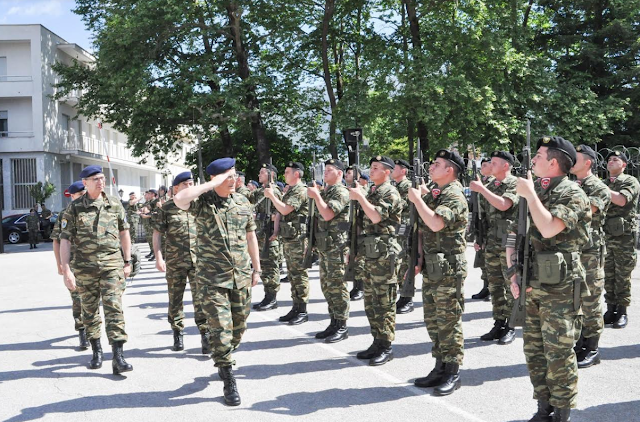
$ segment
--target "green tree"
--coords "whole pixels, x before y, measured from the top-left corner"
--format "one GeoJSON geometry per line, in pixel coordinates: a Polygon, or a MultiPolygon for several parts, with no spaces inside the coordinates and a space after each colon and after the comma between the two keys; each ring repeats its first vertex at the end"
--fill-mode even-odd
{"type": "Polygon", "coordinates": [[[55,185],[47,181],[43,184],[42,182],[37,182],[36,184],[29,187],[29,191],[31,196],[33,197],[36,204],[44,204],[46,200],[52,196],[56,189],[55,185]]]}

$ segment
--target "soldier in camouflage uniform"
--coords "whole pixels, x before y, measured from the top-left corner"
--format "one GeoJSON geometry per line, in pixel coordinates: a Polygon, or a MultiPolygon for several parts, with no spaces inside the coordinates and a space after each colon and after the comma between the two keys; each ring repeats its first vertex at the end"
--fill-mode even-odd
{"type": "Polygon", "coordinates": [[[482,195],[482,207],[485,213],[485,220],[487,227],[484,254],[485,261],[484,272],[488,279],[492,304],[492,312],[495,326],[487,333],[481,336],[481,340],[486,341],[498,340],[499,344],[504,345],[512,343],[515,338],[515,330],[507,325],[513,306],[513,297],[510,290],[510,279],[507,274],[506,252],[505,243],[509,227],[517,220],[518,206],[518,198],[516,194],[517,178],[510,173],[515,160],[512,154],[506,151],[494,151],[491,155],[491,163],[493,178],[493,182],[486,186],[481,180],[470,182],[470,189],[482,195]]]}
{"type": "Polygon", "coordinates": [[[251,193],[251,191],[245,185],[245,174],[242,172],[237,172],[238,180],[237,178],[236,185],[236,192],[243,195],[248,198],[250,197],[251,193]]]}
{"type": "Polygon", "coordinates": [[[143,212],[140,216],[141,216],[145,232],[146,239],[150,249],[150,253],[146,257],[151,261],[155,260],[155,257],[153,247],[153,223],[156,213],[159,200],[157,191],[154,189],[150,189],[145,195],[146,202],[144,203],[143,212]]]}
{"type": "MultiPolygon", "coordinates": [[[[474,245],[476,249],[476,256],[474,260],[474,268],[480,268],[481,272],[481,278],[483,281],[483,287],[481,291],[471,296],[472,299],[489,301],[490,297],[489,284],[487,275],[484,269],[485,264],[484,249],[484,245],[474,245]]],[[[480,171],[482,183],[486,186],[490,185],[493,181],[491,159],[485,156],[481,161],[481,167],[480,171]]],[[[481,217],[483,221],[487,217],[483,209],[481,217]]]]}
{"type": "Polygon", "coordinates": [[[49,238],[53,227],[51,227],[51,218],[53,215],[52,213],[43,202],[41,205],[41,211],[40,216],[42,220],[42,229],[44,233],[44,239],[49,238]]]}
{"type": "Polygon", "coordinates": [[[368,349],[357,354],[357,359],[369,359],[369,365],[374,366],[382,365],[393,359],[392,343],[395,338],[395,329],[397,281],[399,266],[398,258],[401,252],[401,248],[396,239],[395,230],[400,221],[402,209],[402,201],[396,188],[391,185],[390,176],[395,164],[391,158],[384,156],[377,156],[370,159],[370,177],[374,184],[366,198],[361,188],[349,188],[350,200],[357,200],[362,210],[362,220],[358,238],[358,256],[364,257],[365,265],[364,271],[355,276],[364,281],[365,301],[365,310],[374,340],[368,349]]]}
{"type": "MultiPolygon", "coordinates": [[[[277,309],[277,294],[280,289],[280,267],[282,260],[282,254],[281,243],[277,236],[269,241],[268,250],[268,257],[265,259],[261,258],[261,267],[263,272],[261,277],[264,288],[265,296],[262,301],[253,305],[253,309],[260,311],[265,311],[273,309],[277,309]]],[[[266,211],[268,199],[265,198],[264,193],[265,188],[269,185],[270,180],[275,180],[277,173],[276,168],[270,164],[263,164],[259,173],[259,180],[262,185],[253,191],[249,199],[253,206],[253,210],[256,217],[255,221],[257,225],[256,233],[260,250],[264,250],[264,245],[267,240],[266,235],[267,224],[273,224],[274,214],[276,210],[272,207],[272,215],[267,215],[266,211]]],[[[281,199],[282,195],[278,189],[273,192],[281,199]]]]}
{"type": "MultiPolygon", "coordinates": [[[[408,236],[410,236],[409,217],[409,210],[408,191],[411,186],[411,181],[407,178],[407,174],[411,166],[406,160],[398,159],[394,161],[395,165],[391,177],[395,181],[395,186],[399,193],[402,201],[401,224],[404,234],[397,239],[402,249],[401,255],[399,257],[400,265],[398,275],[398,289],[401,290],[410,257],[408,255],[407,244],[408,236]]],[[[414,308],[413,301],[413,297],[401,297],[396,304],[396,314],[404,314],[413,312],[414,308]]]]}
{"type": "Polygon", "coordinates": [[[138,199],[134,191],[129,194],[129,200],[126,207],[127,219],[129,223],[130,227],[130,236],[132,244],[137,243],[137,230],[140,220],[138,199]]]}
{"type": "Polygon", "coordinates": [[[210,181],[201,185],[188,187],[177,193],[174,198],[175,206],[188,211],[195,216],[197,227],[197,266],[196,275],[199,292],[211,335],[212,358],[224,383],[224,398],[227,405],[238,406],[241,402],[232,368],[235,363],[231,354],[239,345],[243,334],[246,330],[246,321],[250,311],[251,288],[257,284],[261,272],[258,245],[255,231],[256,227],[249,201],[242,195],[235,193],[236,176],[234,167],[235,159],[223,158],[211,162],[206,170],[211,177],[210,181]]]}
{"type": "Polygon", "coordinates": [[[315,237],[315,246],[320,256],[320,282],[323,293],[327,301],[331,322],[325,330],[316,334],[315,338],[324,339],[328,343],[334,343],[348,338],[347,320],[349,315],[350,296],[344,277],[345,271],[344,252],[347,240],[347,234],[342,228],[344,224],[348,224],[349,200],[349,192],[342,182],[344,170],[344,165],[341,161],[334,159],[325,161],[324,179],[326,186],[321,192],[315,185],[306,189],[309,198],[314,200],[317,210],[318,222],[315,237]]]}
{"type": "MultiPolygon", "coordinates": [[[[532,253],[531,261],[533,272],[526,295],[526,314],[523,331],[524,351],[538,409],[532,421],[548,421],[552,412],[554,421],[569,421],[571,408],[576,407],[578,376],[576,358],[573,348],[581,315],[580,303],[581,287],[585,277],[585,272],[580,259],[580,251],[587,241],[591,216],[589,199],[576,183],[569,180],[567,175],[576,161],[576,151],[572,144],[562,137],[542,137],[537,143],[537,152],[532,161],[532,168],[538,178],[535,182],[530,178],[518,178],[517,193],[528,202],[528,207],[531,218],[530,237],[532,253]]],[[[508,266],[513,266],[511,259],[515,250],[515,223],[512,227],[507,243],[508,266]]],[[[511,288],[514,298],[519,298],[520,290],[513,273],[511,288]]]]}
{"type": "Polygon", "coordinates": [[[415,205],[420,217],[419,227],[422,234],[422,255],[417,269],[424,268],[422,289],[423,295],[424,321],[433,344],[431,353],[436,360],[435,368],[426,377],[415,379],[414,384],[419,387],[435,387],[434,394],[442,396],[451,394],[461,386],[459,367],[463,363],[464,349],[462,326],[463,298],[463,281],[467,274],[467,263],[465,255],[466,243],[465,233],[468,221],[468,204],[462,187],[457,178],[465,169],[464,161],[455,151],[441,150],[435,154],[436,159],[429,168],[429,175],[434,184],[429,193],[422,197],[419,189],[410,188],[408,197],[415,205]]]}
{"type": "Polygon", "coordinates": [[[264,193],[265,197],[271,200],[274,206],[282,216],[279,223],[279,233],[282,243],[287,266],[287,275],[291,284],[291,294],[293,305],[291,311],[278,319],[282,322],[286,322],[292,325],[297,325],[308,321],[307,305],[309,298],[309,283],[307,271],[303,264],[304,252],[307,246],[306,226],[305,222],[308,215],[308,199],[306,193],[306,187],[301,180],[304,172],[302,164],[295,162],[289,162],[286,167],[284,175],[288,188],[281,200],[272,187],[265,188],[264,193]]]}
{"type": "MultiPolygon", "coordinates": [[[[90,346],[86,336],[86,332],[82,320],[82,315],[81,298],[80,293],[76,290],[70,292],[72,303],[72,313],[74,321],[75,329],[78,333],[79,343],[79,350],[86,350],[90,346]]],[[[59,217],[56,222],[51,235],[53,242],[53,249],[56,260],[59,275],[63,275],[60,253],[60,245],[61,223],[65,210],[59,212],[59,217]]],[[[85,188],[81,180],[74,183],[67,189],[73,202],[84,194],[85,188]]],[[[75,251],[72,244],[70,262],[70,266],[73,272],[73,258],[75,251]]]]}
{"type": "Polygon", "coordinates": [[[636,264],[637,259],[636,246],[636,233],[638,229],[637,218],[637,208],[640,185],[637,179],[630,175],[624,174],[628,159],[623,152],[615,151],[607,158],[607,168],[609,172],[609,178],[604,181],[611,192],[611,203],[608,209],[604,225],[606,237],[607,258],[605,262],[605,301],[607,305],[607,310],[604,316],[604,324],[613,324],[613,328],[624,328],[628,324],[627,309],[630,305],[631,297],[631,274],[636,264]]]}
{"type": "Polygon", "coordinates": [[[580,338],[574,349],[576,353],[578,368],[585,368],[600,363],[600,356],[598,350],[598,344],[600,336],[604,328],[601,301],[605,276],[604,272],[605,250],[603,226],[611,199],[611,193],[605,184],[592,173],[592,165],[597,162],[597,155],[588,145],[581,145],[576,148],[577,153],[577,161],[571,171],[577,178],[576,182],[583,190],[589,199],[592,213],[589,242],[584,245],[581,254],[581,260],[586,272],[586,290],[590,293],[582,298],[583,322],[580,338]]]}
{"type": "Polygon", "coordinates": [[[368,174],[361,172],[358,181],[359,185],[360,184],[366,195],[370,192],[370,177],[368,174]]]}
{"type": "MultiPolygon", "coordinates": [[[[195,278],[197,237],[195,218],[192,214],[177,207],[172,198],[158,209],[154,229],[154,251],[156,258],[156,268],[162,272],[166,272],[169,299],[168,308],[168,320],[173,331],[174,343],[172,350],[179,351],[184,349],[183,337],[184,325],[184,309],[183,300],[187,279],[190,285],[193,301],[195,321],[201,335],[202,349],[203,354],[209,354],[209,340],[207,333],[206,318],[204,314],[195,278]]],[[[193,185],[193,177],[191,172],[183,172],[176,176],[173,182],[173,188],[176,193],[193,185]]]]}
{"type": "Polygon", "coordinates": [[[31,208],[30,211],[30,215],[27,216],[25,220],[28,233],[28,238],[30,246],[30,249],[36,249],[38,241],[38,233],[40,229],[40,219],[35,209],[31,208]]]}
{"type": "Polygon", "coordinates": [[[113,350],[112,370],[114,374],[131,371],[133,367],[125,361],[123,355],[123,345],[128,339],[126,332],[121,298],[126,286],[126,279],[131,271],[131,246],[125,212],[119,198],[107,196],[104,192],[106,180],[101,168],[97,166],[88,166],[79,174],[87,191],[85,195],[70,204],[61,221],[60,250],[65,284],[70,291],[76,290],[76,281],[82,304],[82,318],[94,353],[89,365],[92,370],[102,366],[101,329],[101,319],[98,306],[102,300],[105,319],[107,336],[113,350]],[[70,267],[71,241],[75,247],[74,271],[70,267]]]}
{"type": "MultiPolygon", "coordinates": [[[[353,286],[350,292],[350,301],[356,301],[364,299],[364,284],[363,280],[358,278],[358,274],[364,274],[365,266],[365,261],[363,255],[356,256],[356,265],[355,276],[356,280],[353,281],[353,286]]],[[[352,187],[354,182],[354,171],[353,167],[348,167],[345,176],[346,187],[352,187]]],[[[361,214],[361,207],[357,204],[355,212],[361,214]]],[[[358,185],[362,190],[364,195],[366,195],[368,191],[360,185],[358,185]]]]}

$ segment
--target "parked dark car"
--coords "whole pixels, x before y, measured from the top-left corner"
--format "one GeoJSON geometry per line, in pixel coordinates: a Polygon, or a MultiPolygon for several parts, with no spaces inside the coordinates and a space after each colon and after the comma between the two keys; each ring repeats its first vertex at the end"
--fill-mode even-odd
{"type": "MultiPolygon", "coordinates": [[[[26,218],[30,213],[26,213],[24,214],[17,214],[3,217],[2,221],[2,225],[4,241],[7,241],[12,244],[16,244],[22,241],[26,241],[28,237],[28,231],[26,227],[26,218]]],[[[44,225],[42,217],[40,218],[41,224],[40,236],[45,240],[49,239],[50,233],[57,219],[58,213],[54,212],[50,220],[51,224],[49,230],[46,232],[42,229],[44,225]]]]}

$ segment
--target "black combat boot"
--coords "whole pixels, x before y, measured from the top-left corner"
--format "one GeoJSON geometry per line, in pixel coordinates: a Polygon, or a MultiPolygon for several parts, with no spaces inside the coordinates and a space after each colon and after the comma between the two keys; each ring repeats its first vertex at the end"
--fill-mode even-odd
{"type": "Polygon", "coordinates": [[[33,244],[30,244],[30,249],[33,249],[33,244]]]}
{"type": "Polygon", "coordinates": [[[337,329],[336,326],[336,321],[334,317],[331,317],[331,320],[329,326],[324,330],[315,334],[315,338],[318,339],[324,339],[330,336],[335,333],[337,329]]]}
{"type": "Polygon", "coordinates": [[[301,303],[299,304],[298,305],[297,314],[291,319],[288,322],[289,325],[298,325],[304,323],[308,321],[307,304],[305,303],[301,303]]]}
{"type": "Polygon", "coordinates": [[[151,252],[144,256],[144,258],[149,258],[153,255],[153,251],[151,251],[151,252]]]}
{"type": "Polygon", "coordinates": [[[125,361],[123,354],[123,341],[118,341],[113,343],[112,348],[113,355],[112,366],[113,374],[117,375],[124,372],[128,372],[133,370],[133,367],[125,361]]]}
{"type": "Polygon", "coordinates": [[[285,278],[280,279],[280,283],[289,283],[288,275],[284,277],[285,278]]]}
{"type": "Polygon", "coordinates": [[[392,349],[391,342],[387,341],[380,341],[378,350],[376,354],[370,359],[369,364],[371,366],[379,366],[384,364],[392,360],[394,358],[392,349]]]}
{"type": "Polygon", "coordinates": [[[626,327],[628,322],[627,312],[626,310],[626,306],[618,305],[616,309],[616,318],[614,322],[613,323],[613,328],[617,329],[621,329],[626,327]]]}
{"type": "Polygon", "coordinates": [[[437,357],[434,369],[425,377],[418,378],[414,380],[414,385],[421,388],[425,388],[434,387],[441,384],[443,376],[445,375],[445,365],[443,361],[437,357]]]}
{"type": "Polygon", "coordinates": [[[552,422],[570,422],[570,415],[571,409],[569,408],[560,408],[554,407],[552,422]]]}
{"type": "Polygon", "coordinates": [[[606,325],[610,325],[614,323],[617,318],[616,317],[616,313],[617,305],[613,304],[607,304],[607,310],[604,315],[604,324],[606,325]]]}
{"type": "Polygon", "coordinates": [[[515,340],[516,336],[515,329],[510,327],[509,328],[508,321],[505,321],[501,335],[499,339],[498,344],[502,345],[506,345],[510,344],[515,340]]]}
{"type": "Polygon", "coordinates": [[[501,338],[506,321],[504,320],[495,320],[493,328],[487,333],[481,336],[480,339],[483,341],[492,341],[501,338]]]}
{"type": "Polygon", "coordinates": [[[256,303],[252,306],[252,309],[257,310],[258,310],[259,307],[264,306],[267,302],[268,304],[268,293],[265,293],[265,297],[260,302],[256,303]]]}
{"type": "Polygon", "coordinates": [[[174,351],[180,351],[184,350],[183,335],[183,333],[179,330],[173,330],[173,335],[174,343],[172,349],[174,351]]]}
{"type": "Polygon", "coordinates": [[[452,394],[456,390],[460,388],[461,384],[459,368],[459,364],[455,363],[446,363],[444,373],[441,384],[434,388],[434,394],[440,396],[444,396],[452,394]]]}
{"type": "Polygon", "coordinates": [[[364,298],[364,294],[363,283],[362,281],[354,281],[352,291],[351,289],[350,296],[350,300],[352,301],[356,301],[360,300],[364,298]]]}
{"type": "Polygon", "coordinates": [[[578,368],[586,368],[600,363],[600,357],[598,349],[599,336],[595,336],[584,340],[584,350],[577,355],[578,363],[578,368]]]}
{"type": "Polygon", "coordinates": [[[528,422],[552,422],[551,415],[554,409],[548,401],[538,400],[538,410],[528,422]]]}
{"type": "Polygon", "coordinates": [[[400,297],[400,298],[396,304],[396,313],[399,314],[406,314],[414,311],[414,306],[412,298],[406,297],[400,297]]]}
{"type": "Polygon", "coordinates": [[[295,303],[294,302],[292,308],[286,315],[279,317],[279,321],[282,322],[288,322],[294,318],[298,313],[298,308],[299,304],[295,303]]]}
{"type": "Polygon", "coordinates": [[[335,325],[335,331],[328,337],[325,340],[326,343],[335,343],[343,340],[348,338],[348,334],[347,321],[345,320],[336,320],[335,325]]]}
{"type": "Polygon", "coordinates": [[[90,342],[92,349],[93,353],[91,361],[89,363],[89,369],[98,369],[102,367],[103,355],[100,339],[91,339],[90,342]]]}
{"type": "Polygon", "coordinates": [[[85,350],[89,347],[89,343],[86,336],[86,332],[84,328],[78,330],[79,345],[79,349],[81,350],[85,350]]]}
{"type": "Polygon", "coordinates": [[[583,334],[581,334],[579,339],[574,347],[574,351],[578,359],[579,362],[581,354],[584,354],[585,340],[583,334]]]}
{"type": "Polygon", "coordinates": [[[267,292],[263,303],[260,304],[257,309],[259,311],[265,311],[275,309],[279,308],[278,307],[278,306],[275,293],[273,293],[269,292],[268,294],[267,292]]]}
{"type": "Polygon", "coordinates": [[[237,406],[241,404],[241,399],[237,387],[236,382],[231,366],[226,366],[224,367],[219,367],[218,372],[224,383],[223,391],[225,404],[229,406],[237,406]]]}
{"type": "Polygon", "coordinates": [[[155,254],[152,254],[148,260],[149,262],[154,261],[155,261],[155,254]]]}
{"type": "Polygon", "coordinates": [[[490,296],[490,293],[488,287],[486,287],[486,286],[482,288],[481,291],[476,294],[474,294],[472,295],[472,299],[479,300],[485,299],[490,296]]]}
{"type": "Polygon", "coordinates": [[[201,335],[201,352],[203,355],[207,355],[211,353],[210,348],[209,336],[208,332],[202,332],[201,335]]]}
{"type": "Polygon", "coordinates": [[[378,352],[379,346],[380,348],[379,341],[374,339],[373,343],[369,346],[369,348],[363,351],[357,353],[356,356],[359,359],[370,359],[374,357],[378,352]]]}

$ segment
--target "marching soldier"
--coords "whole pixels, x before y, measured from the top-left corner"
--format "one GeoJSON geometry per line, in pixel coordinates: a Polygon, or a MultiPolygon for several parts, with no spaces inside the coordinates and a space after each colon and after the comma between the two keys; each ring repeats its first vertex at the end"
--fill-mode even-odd
{"type": "Polygon", "coordinates": [[[485,264],[484,269],[489,285],[494,323],[494,327],[487,333],[481,336],[481,340],[486,341],[499,340],[499,344],[504,345],[512,343],[515,338],[515,330],[509,327],[508,322],[513,305],[513,297],[509,288],[510,280],[507,274],[507,270],[505,242],[509,227],[517,220],[518,206],[518,197],[516,193],[517,178],[510,173],[515,162],[513,155],[506,151],[495,151],[491,154],[492,182],[486,185],[480,180],[470,182],[470,189],[482,195],[487,223],[487,230],[484,251],[485,264]]]}
{"type": "Polygon", "coordinates": [[[150,248],[150,253],[146,257],[151,261],[155,260],[155,257],[153,247],[153,219],[154,221],[158,200],[158,192],[154,189],[150,189],[145,194],[145,202],[141,216],[145,232],[147,242],[150,248]]]}
{"type": "Polygon", "coordinates": [[[305,250],[307,246],[306,227],[305,221],[308,215],[308,199],[306,193],[307,188],[301,181],[304,172],[302,164],[295,162],[290,162],[286,165],[284,176],[288,188],[281,200],[275,193],[273,188],[269,186],[264,189],[265,198],[271,199],[273,205],[282,216],[279,223],[279,232],[287,265],[287,276],[291,285],[291,294],[293,305],[291,311],[278,319],[282,322],[287,322],[291,325],[297,325],[308,321],[307,305],[309,298],[309,283],[307,271],[302,264],[305,250]]]}
{"type": "Polygon", "coordinates": [[[349,293],[344,277],[345,272],[344,249],[347,239],[345,231],[340,229],[340,225],[348,222],[349,202],[349,193],[347,189],[341,182],[343,178],[344,165],[340,160],[331,159],[325,162],[324,179],[327,188],[320,191],[316,185],[307,188],[307,196],[314,200],[318,216],[318,227],[315,235],[316,245],[320,259],[320,281],[323,293],[327,301],[331,322],[325,330],[316,334],[315,338],[324,339],[328,343],[334,343],[348,338],[347,319],[348,321],[350,302],[349,293]]]}
{"type": "Polygon", "coordinates": [[[30,249],[37,249],[38,238],[38,234],[40,229],[40,218],[37,213],[35,208],[30,209],[30,214],[26,217],[25,221],[28,232],[28,238],[30,246],[30,249]]]}
{"type": "Polygon", "coordinates": [[[89,365],[90,369],[101,368],[103,358],[100,340],[101,334],[101,320],[99,310],[100,301],[102,301],[105,318],[107,336],[113,350],[112,370],[114,374],[132,371],[132,366],[125,361],[123,354],[123,345],[127,340],[122,304],[122,298],[126,285],[126,279],[131,271],[131,246],[125,212],[119,198],[108,196],[103,192],[107,182],[100,166],[87,166],[80,174],[87,193],[70,204],[61,221],[60,248],[61,259],[65,284],[69,290],[73,291],[77,288],[81,296],[83,321],[94,353],[89,365]],[[74,270],[70,266],[71,241],[75,247],[74,270]]]}
{"type": "MultiPolygon", "coordinates": [[[[358,276],[360,274],[364,274],[364,258],[360,255],[356,257],[357,263],[355,274],[356,281],[354,280],[352,289],[350,292],[350,301],[356,301],[364,299],[364,284],[363,280],[359,279],[358,276]]],[[[353,167],[347,167],[345,175],[345,182],[347,187],[352,187],[354,182],[354,171],[353,167]]],[[[359,204],[354,212],[361,212],[359,204]]],[[[363,191],[366,197],[367,192],[362,186],[361,188],[363,191]]]]}
{"type": "Polygon", "coordinates": [[[433,343],[432,354],[437,361],[434,368],[426,377],[415,379],[414,384],[419,387],[435,387],[434,394],[441,396],[451,394],[461,386],[459,367],[462,363],[464,355],[464,342],[462,329],[463,295],[463,281],[467,274],[467,263],[465,255],[466,245],[465,233],[468,220],[468,204],[462,187],[457,178],[465,169],[464,160],[455,151],[441,150],[435,154],[436,159],[429,168],[429,175],[434,185],[427,195],[421,197],[419,189],[409,189],[409,200],[414,203],[421,218],[420,225],[422,235],[423,255],[417,270],[424,267],[422,292],[423,296],[424,317],[428,332],[433,343]]]}
{"type": "Polygon", "coordinates": [[[360,184],[366,195],[370,192],[370,177],[367,173],[361,172],[358,181],[359,185],[360,184]]]}
{"type": "Polygon", "coordinates": [[[350,199],[358,201],[363,213],[362,224],[358,241],[358,255],[364,258],[364,271],[357,267],[357,277],[364,281],[365,300],[365,312],[370,325],[373,342],[367,350],[357,353],[357,359],[369,359],[369,365],[374,366],[382,365],[393,359],[392,343],[395,338],[395,329],[397,281],[399,265],[396,258],[400,256],[401,248],[396,240],[395,230],[400,221],[400,214],[402,210],[401,198],[396,188],[391,185],[390,176],[394,166],[393,160],[385,156],[377,156],[370,159],[370,176],[374,185],[366,196],[360,187],[349,188],[350,199]]]}
{"type": "MultiPolygon", "coordinates": [[[[569,420],[571,408],[576,407],[578,379],[576,357],[573,348],[581,314],[580,305],[580,288],[586,274],[580,260],[580,251],[587,241],[591,212],[589,200],[582,190],[566,176],[576,161],[576,150],[570,142],[560,137],[542,137],[537,144],[537,152],[532,161],[532,168],[538,178],[534,183],[530,175],[526,179],[518,178],[517,193],[527,201],[531,220],[530,234],[533,274],[526,290],[526,313],[523,331],[524,351],[538,409],[532,421],[549,421],[553,412],[553,421],[563,422],[569,420]]],[[[512,229],[507,244],[507,258],[509,267],[513,265],[511,258],[515,250],[515,236],[512,229]]],[[[519,298],[520,290],[513,273],[511,288],[514,298],[519,298]]]]}
{"type": "Polygon", "coordinates": [[[604,316],[604,324],[613,324],[613,328],[624,328],[628,324],[627,308],[630,304],[631,296],[631,275],[637,260],[635,237],[638,228],[637,219],[637,207],[640,185],[637,179],[630,175],[624,174],[628,161],[626,154],[615,151],[607,157],[607,167],[610,177],[604,181],[611,191],[611,201],[604,224],[608,257],[605,261],[605,301],[607,305],[607,310],[604,316]]]}
{"type": "Polygon", "coordinates": [[[589,199],[592,215],[589,242],[584,245],[581,254],[581,260],[586,272],[586,286],[585,293],[588,292],[588,296],[583,294],[582,301],[583,321],[580,338],[575,348],[578,368],[585,368],[600,363],[600,356],[598,350],[598,344],[600,336],[604,328],[601,300],[605,276],[604,272],[605,250],[603,226],[611,199],[611,193],[607,186],[597,177],[592,172],[592,164],[597,162],[597,156],[593,149],[586,145],[580,145],[576,148],[577,154],[577,160],[571,171],[577,178],[576,182],[583,190],[589,199]]]}
{"type": "Polygon", "coordinates": [[[199,293],[211,336],[212,359],[224,384],[223,390],[225,403],[230,406],[240,405],[241,401],[232,367],[235,363],[231,353],[238,348],[242,337],[247,328],[246,321],[250,312],[251,290],[257,283],[261,274],[258,244],[255,231],[255,226],[250,203],[243,195],[235,193],[235,158],[221,158],[210,163],[206,170],[211,177],[210,181],[201,185],[187,187],[176,194],[174,198],[175,205],[180,209],[187,210],[195,216],[198,236],[197,249],[198,262],[196,274],[199,293]]]}
{"type": "MultiPolygon", "coordinates": [[[[484,268],[485,259],[483,245],[478,245],[479,248],[476,251],[476,259],[474,263],[474,267],[480,264],[481,274],[481,278],[483,281],[483,287],[480,292],[472,295],[472,299],[489,301],[490,297],[489,284],[486,272],[484,268]]],[[[484,156],[481,161],[481,167],[480,171],[482,183],[486,186],[489,186],[493,181],[491,159],[484,156]]],[[[484,214],[482,218],[486,217],[484,214]]]]}
{"type": "Polygon", "coordinates": [[[236,173],[238,177],[236,183],[236,192],[243,195],[248,198],[250,197],[251,191],[245,185],[245,173],[240,171],[236,173]]]}
{"type": "MultiPolygon", "coordinates": [[[[173,198],[158,208],[155,224],[154,235],[154,251],[156,258],[156,268],[162,272],[166,272],[169,298],[168,311],[168,320],[173,331],[174,343],[172,351],[180,351],[184,349],[183,337],[184,325],[184,319],[183,300],[187,279],[190,285],[193,300],[195,321],[201,336],[202,354],[209,354],[209,339],[207,333],[206,318],[202,309],[201,298],[199,294],[195,278],[197,237],[195,218],[192,214],[177,207],[173,198]]],[[[175,194],[194,185],[192,173],[187,171],[177,175],[172,183],[175,194]]]]}
{"type": "Polygon", "coordinates": [[[137,229],[140,221],[140,217],[139,212],[140,207],[138,203],[139,201],[134,191],[129,194],[129,200],[126,207],[127,219],[129,223],[130,227],[130,236],[132,244],[136,243],[137,239],[137,229]]]}
{"type": "MultiPolygon", "coordinates": [[[[398,288],[401,289],[405,274],[407,270],[409,258],[407,248],[407,237],[409,234],[409,210],[408,191],[411,186],[411,182],[407,177],[407,173],[411,167],[406,160],[398,159],[394,161],[395,165],[391,177],[395,181],[395,186],[399,193],[402,201],[401,224],[406,230],[405,236],[398,238],[402,251],[400,257],[398,258],[401,262],[398,274],[398,288]]],[[[396,314],[404,314],[413,312],[414,308],[412,297],[400,297],[396,305],[396,314]]]]}

